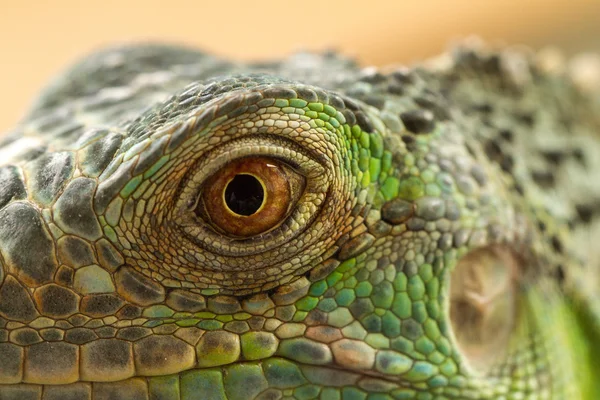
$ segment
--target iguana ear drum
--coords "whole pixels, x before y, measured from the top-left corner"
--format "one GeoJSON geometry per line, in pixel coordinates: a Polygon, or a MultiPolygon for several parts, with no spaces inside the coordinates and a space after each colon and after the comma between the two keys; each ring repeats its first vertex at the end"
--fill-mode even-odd
{"type": "Polygon", "coordinates": [[[454,335],[459,348],[475,371],[485,374],[496,364],[503,361],[509,346],[509,342],[517,321],[518,297],[517,277],[521,262],[512,250],[499,246],[489,246],[470,252],[459,261],[451,275],[450,290],[450,318],[454,335]]]}
{"type": "Polygon", "coordinates": [[[234,161],[226,165],[209,178],[203,189],[201,200],[197,207],[196,212],[205,215],[220,232],[237,237],[248,237],[265,232],[279,225],[294,207],[305,184],[305,178],[284,162],[274,158],[264,157],[246,157],[234,161]]]}

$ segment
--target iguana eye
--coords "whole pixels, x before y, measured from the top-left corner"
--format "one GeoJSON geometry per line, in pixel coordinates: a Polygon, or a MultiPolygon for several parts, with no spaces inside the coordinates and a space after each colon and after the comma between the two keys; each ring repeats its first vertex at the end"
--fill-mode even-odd
{"type": "Polygon", "coordinates": [[[206,217],[218,231],[237,237],[247,237],[268,231],[279,225],[289,213],[298,200],[304,190],[306,183],[306,179],[287,164],[274,158],[262,157],[249,157],[236,160],[223,167],[207,180],[203,187],[200,199],[195,209],[196,215],[206,217]]]}
{"type": "Polygon", "coordinates": [[[183,180],[180,190],[175,221],[184,235],[204,250],[223,256],[241,257],[239,261],[244,261],[243,257],[276,248],[296,237],[323,226],[312,226],[327,198],[330,176],[316,155],[291,141],[275,137],[261,136],[252,136],[226,143],[205,154],[183,180]]]}
{"type": "Polygon", "coordinates": [[[450,298],[450,317],[457,344],[474,370],[485,374],[497,363],[503,361],[509,346],[509,340],[517,322],[518,296],[517,278],[521,262],[511,250],[497,246],[493,246],[475,250],[463,257],[458,263],[451,275],[450,298]]]}

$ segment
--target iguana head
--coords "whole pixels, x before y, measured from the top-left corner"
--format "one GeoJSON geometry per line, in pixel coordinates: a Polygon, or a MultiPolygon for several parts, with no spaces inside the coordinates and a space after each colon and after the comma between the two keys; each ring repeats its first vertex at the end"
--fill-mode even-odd
{"type": "Polygon", "coordinates": [[[535,182],[522,174],[527,162],[508,153],[515,130],[523,129],[523,114],[494,119],[491,110],[466,107],[469,79],[459,77],[459,62],[451,69],[400,69],[387,74],[359,69],[335,56],[301,56],[281,64],[243,66],[224,63],[188,50],[166,47],[144,46],[106,51],[88,59],[50,87],[1,152],[11,157],[0,170],[0,315],[6,343],[1,343],[0,383],[69,384],[76,382],[119,382],[110,387],[122,393],[135,390],[192,397],[198,391],[208,398],[388,399],[465,398],[580,398],[591,373],[585,353],[584,329],[565,288],[578,264],[565,242],[566,225],[536,195],[535,182]]]}

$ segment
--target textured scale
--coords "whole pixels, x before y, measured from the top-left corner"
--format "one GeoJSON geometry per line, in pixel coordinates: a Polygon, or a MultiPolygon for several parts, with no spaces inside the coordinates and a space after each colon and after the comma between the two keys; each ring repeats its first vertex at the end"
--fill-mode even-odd
{"type": "Polygon", "coordinates": [[[600,305],[595,296],[600,280],[596,239],[600,233],[600,94],[579,88],[563,69],[550,69],[541,56],[509,49],[501,52],[465,47],[413,68],[365,69],[335,54],[299,54],[278,62],[249,64],[228,62],[186,48],[142,44],[107,50],[91,55],[52,82],[19,125],[0,142],[0,399],[555,399],[596,398],[594,383],[600,373],[594,347],[600,334],[600,305]],[[297,205],[277,227],[250,238],[230,238],[188,210],[204,181],[230,161],[251,155],[287,160],[307,181],[297,205]],[[516,296],[516,309],[492,321],[492,355],[473,345],[484,336],[469,328],[478,318],[452,308],[453,301],[477,301],[476,290],[516,280],[507,304],[516,296]],[[497,253],[500,271],[478,289],[453,280],[456,265],[458,281],[493,270],[497,253]],[[460,265],[479,260],[484,264],[471,273],[460,265]]]}

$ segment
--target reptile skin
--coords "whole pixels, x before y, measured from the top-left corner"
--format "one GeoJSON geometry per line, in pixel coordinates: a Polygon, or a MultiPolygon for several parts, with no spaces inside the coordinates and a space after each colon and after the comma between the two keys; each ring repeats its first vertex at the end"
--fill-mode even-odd
{"type": "Polygon", "coordinates": [[[0,400],[9,399],[347,399],[598,399],[600,303],[597,299],[600,222],[600,95],[547,57],[522,50],[495,51],[465,46],[414,68],[363,69],[336,54],[299,54],[278,62],[245,64],[229,62],[186,48],[157,45],[137,45],[106,50],[89,56],[52,82],[19,125],[0,142],[0,400]]]}

